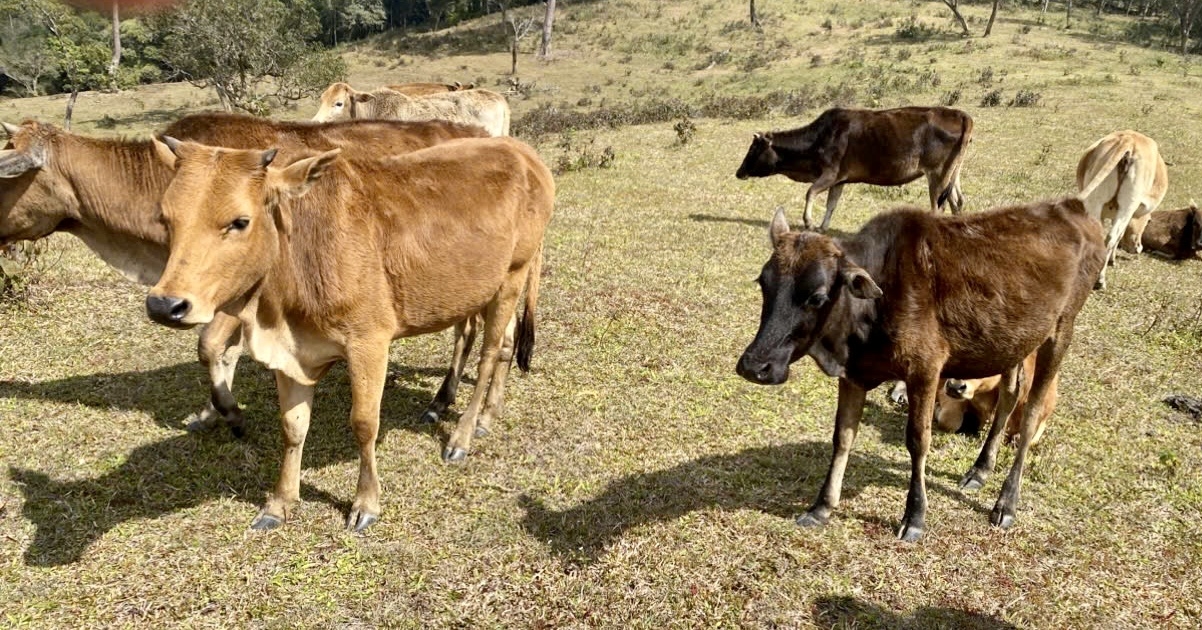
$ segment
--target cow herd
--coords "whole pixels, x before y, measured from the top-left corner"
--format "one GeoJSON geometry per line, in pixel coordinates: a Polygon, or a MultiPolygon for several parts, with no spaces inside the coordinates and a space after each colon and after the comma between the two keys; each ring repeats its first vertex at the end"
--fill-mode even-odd
{"type": "Polygon", "coordinates": [[[1003,431],[1016,443],[1016,456],[991,515],[991,523],[1007,529],[1014,521],[1028,448],[1041,437],[1058,395],[1058,369],[1072,339],[1074,320],[1092,289],[1105,289],[1105,270],[1122,242],[1137,252],[1144,248],[1190,258],[1199,248],[1198,208],[1156,213],[1167,188],[1167,170],[1155,141],[1134,131],[1115,131],[1088,148],[1077,166],[1077,196],[965,214],[958,179],[965,146],[971,141],[972,121],[966,113],[947,108],[909,107],[889,110],[828,110],[807,126],[791,131],[755,135],[737,175],[741,178],[780,174],[812,185],[806,194],[805,231],[791,231],[780,209],[770,225],[772,252],[758,279],[763,298],[759,329],[735,367],[740,375],[757,384],[782,384],[788,377],[790,364],[808,355],[839,384],[833,459],[816,503],[797,520],[803,527],[824,525],[839,502],[842,480],[868,391],[889,380],[903,384],[909,407],[905,441],[911,456],[911,478],[899,538],[913,542],[925,534],[925,466],[932,426],[951,431],[961,428],[969,409],[991,424],[980,455],[959,483],[964,490],[978,491],[993,470],[1003,431]],[[876,216],[850,237],[838,239],[824,235],[843,183],[897,184],[928,176],[932,212],[904,209],[876,216]],[[829,189],[827,214],[818,232],[809,231],[813,195],[829,189]],[[937,216],[938,208],[951,199],[953,216],[937,216]]]}
{"type": "MultiPolygon", "coordinates": [[[[33,121],[2,125],[9,139],[0,156],[0,244],[62,232],[74,234],[111,266],[150,288],[145,308],[152,321],[175,328],[201,327],[198,353],[210,376],[210,404],[196,416],[198,426],[222,422],[241,435],[243,416],[232,390],[236,365],[244,350],[275,373],[284,440],[281,473],[252,527],[269,530],[286,522],[299,496],[299,472],[316,382],[338,361],[346,361],[351,382],[351,424],[359,449],[361,471],[346,526],[361,532],[381,515],[375,448],[391,340],[453,328],[456,332],[452,365],[423,418],[434,422],[452,405],[476,335],[483,337],[475,390],[441,454],[448,463],[465,459],[473,437],[488,434],[504,408],[504,385],[511,363],[529,369],[546,228],[552,215],[556,187],[549,170],[532,147],[508,137],[510,113],[503,95],[461,84],[408,83],[362,92],[338,82],[325,91],[313,122],[288,122],[214,112],[184,116],[150,140],[94,139],[33,121]]],[[[739,375],[759,384],[783,383],[793,362],[807,355],[839,382],[833,459],[816,503],[797,522],[809,526],[826,524],[839,502],[842,480],[868,391],[889,380],[905,383],[909,406],[906,439],[913,470],[899,537],[917,541],[925,532],[925,463],[932,427],[956,431],[970,413],[992,421],[981,454],[960,485],[978,490],[993,469],[1003,431],[1018,451],[990,521],[1005,528],[1014,522],[1025,458],[1054,407],[1059,367],[1071,340],[1075,317],[1119,246],[1189,257],[1202,246],[1202,214],[1195,208],[1153,213],[1166,191],[1165,165],[1153,141],[1134,132],[1118,132],[1090,147],[1077,171],[1080,196],[965,214],[959,174],[974,133],[972,117],[955,109],[910,107],[892,110],[832,109],[797,130],[757,134],[737,174],[740,179],[780,174],[812,185],[805,196],[804,231],[791,231],[782,210],[770,222],[772,253],[758,279],[764,297],[759,331],[736,365],[739,375]],[[846,239],[825,236],[844,183],[899,185],[926,176],[931,210],[904,209],[880,214],[846,239]],[[824,221],[812,232],[811,206],[820,192],[828,194],[824,221]],[[937,214],[948,203],[952,216],[937,214]]]]}

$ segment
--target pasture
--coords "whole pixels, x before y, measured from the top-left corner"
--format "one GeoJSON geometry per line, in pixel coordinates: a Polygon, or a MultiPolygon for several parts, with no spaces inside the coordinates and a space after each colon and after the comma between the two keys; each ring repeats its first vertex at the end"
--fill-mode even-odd
{"type": "MultiPolygon", "coordinates": [[[[1061,378],[1059,404],[1028,466],[1017,525],[1004,533],[987,523],[1004,475],[995,474],[979,495],[963,495],[955,485],[976,456],[981,437],[936,434],[928,461],[928,536],[916,545],[895,541],[909,473],[903,412],[874,390],[847,470],[843,502],[824,530],[800,530],[792,520],[812,503],[828,467],[836,385],[805,358],[780,388],[755,386],[734,375],[735,362],[756,331],[761,299],[753,280],[769,254],[767,224],[779,204],[798,222],[805,187],[780,178],[740,181],[733,177],[754,131],[803,125],[849,88],[861,107],[935,103],[955,89],[977,125],[961,178],[969,210],[1072,193],[1076,160],[1093,139],[1127,126],[1157,139],[1170,167],[1166,210],[1202,197],[1202,71],[1173,54],[1114,42],[1125,23],[1116,17],[1062,31],[1062,14],[1043,27],[1018,7],[1002,14],[990,39],[962,40],[950,31],[940,2],[766,2],[766,36],[733,28],[746,3],[733,2],[570,3],[562,8],[554,62],[523,58],[518,70],[536,89],[512,100],[516,121],[541,104],[564,102],[583,109],[637,102],[650,96],[746,96],[807,85],[818,97],[800,112],[753,119],[696,118],[693,139],[681,145],[673,121],[542,136],[535,145],[549,163],[612,146],[612,165],[561,172],[547,245],[532,373],[510,376],[506,415],[460,467],[439,460],[454,417],[433,427],[416,421],[441,380],[450,348],[449,332],[393,343],[377,449],[384,515],[363,537],[342,530],[357,472],[346,371],[336,368],[318,387],[295,520],[268,534],[246,529],[278,473],[280,444],[274,381],[268,371],[244,357],[234,386],[249,425],[246,438],[185,431],[186,417],[207,401],[206,374],[195,360],[196,335],[152,325],[142,308],[146,290],[115,274],[73,237],[47,239],[24,302],[0,306],[0,618],[6,627],[377,627],[1192,628],[1202,624],[1202,424],[1161,404],[1168,392],[1202,396],[1202,262],[1124,255],[1084,306],[1061,378]],[[934,30],[919,39],[898,36],[911,13],[934,30]],[[745,72],[737,62],[757,51],[777,56],[745,72]],[[1022,89],[1040,94],[1037,106],[1006,106],[1022,89]],[[704,67],[710,53],[728,49],[733,61],[704,67]],[[1000,107],[979,104],[994,89],[1004,91],[1000,107]]],[[[347,52],[359,88],[395,80],[498,80],[508,68],[507,53],[476,51],[471,22],[445,34],[436,54],[396,56],[387,37],[347,52]]],[[[147,133],[186,113],[215,106],[211,94],[174,85],[79,98],[76,132],[130,135],[147,133]]],[[[831,224],[834,234],[850,233],[882,208],[926,202],[925,183],[899,188],[847,187],[831,224]]],[[[0,101],[0,119],[59,121],[64,98],[0,101]]],[[[308,119],[316,101],[279,115],[308,119]]],[[[979,34],[984,7],[967,10],[979,34]]],[[[998,470],[1008,469],[1012,450],[1003,448],[998,470]]]]}

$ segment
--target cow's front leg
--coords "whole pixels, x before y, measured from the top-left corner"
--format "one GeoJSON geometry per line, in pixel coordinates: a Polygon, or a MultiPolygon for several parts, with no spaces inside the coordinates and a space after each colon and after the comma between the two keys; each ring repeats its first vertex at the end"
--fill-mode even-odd
{"type": "Polygon", "coordinates": [[[938,384],[938,372],[934,374],[908,378],[906,382],[910,398],[906,431],[906,445],[911,457],[911,475],[904,516],[897,534],[898,538],[907,542],[917,542],[925,533],[925,514],[927,503],[925,488],[925,459],[929,448],[931,428],[938,384]]]}
{"type": "Polygon", "coordinates": [[[375,448],[379,427],[381,401],[387,375],[389,337],[379,339],[356,341],[348,346],[348,369],[351,380],[352,407],[350,421],[359,448],[360,468],[356,494],[347,518],[347,528],[360,533],[378,520],[380,513],[380,489],[376,465],[375,448]]]}
{"type": "Polygon", "coordinates": [[[258,515],[251,524],[251,529],[264,530],[276,528],[288,520],[291,510],[299,499],[299,476],[304,443],[310,423],[314,386],[300,383],[278,371],[275,374],[280,408],[283,438],[283,456],[281,470],[275,489],[258,515]]]}
{"type": "Polygon", "coordinates": [[[236,318],[218,313],[211,322],[202,329],[198,343],[198,354],[201,364],[207,368],[210,378],[210,401],[205,409],[188,417],[185,421],[187,430],[195,432],[209,429],[223,421],[235,437],[244,436],[243,414],[232,393],[232,384],[242,350],[241,341],[241,324],[236,318]]]}
{"type": "Polygon", "coordinates": [[[856,438],[866,396],[866,390],[843,378],[839,378],[838,402],[833,439],[833,454],[827,477],[813,506],[797,519],[797,524],[804,527],[812,527],[826,525],[832,512],[839,505],[843,478],[851,449],[856,438]]]}
{"type": "Polygon", "coordinates": [[[1017,403],[1018,395],[1024,379],[1031,377],[1025,374],[1021,363],[1006,372],[999,385],[998,401],[995,406],[989,431],[977,460],[960,481],[959,488],[969,492],[974,492],[981,489],[994,468],[1003,430],[1017,403]]]}

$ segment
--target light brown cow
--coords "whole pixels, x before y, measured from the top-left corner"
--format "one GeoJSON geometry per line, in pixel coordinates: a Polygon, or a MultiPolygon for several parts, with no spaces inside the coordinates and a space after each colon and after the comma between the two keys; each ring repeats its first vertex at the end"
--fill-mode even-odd
{"type": "Polygon", "coordinates": [[[404,94],[415,97],[425,96],[465,90],[474,89],[475,85],[471,83],[464,84],[457,81],[452,83],[413,82],[400,84],[387,85],[385,87],[404,94]]]}
{"type": "MultiPolygon", "coordinates": [[[[0,156],[0,244],[41,238],[59,230],[74,234],[111,266],[137,282],[150,285],[158,281],[168,257],[167,233],[161,221],[158,204],[172,174],[157,158],[151,142],[87,138],[31,121],[19,126],[3,124],[11,140],[0,156]]],[[[165,132],[175,137],[234,147],[278,146],[285,157],[340,147],[355,147],[380,155],[403,153],[451,139],[486,136],[481,128],[440,122],[361,121],[322,125],[306,122],[282,122],[235,114],[209,113],[187,116],[170,125],[165,132]]],[[[199,348],[200,360],[209,370],[212,386],[209,406],[194,417],[193,429],[223,418],[237,435],[242,432],[242,414],[231,391],[236,364],[241,352],[240,333],[236,319],[219,317],[202,332],[199,348]]],[[[469,329],[457,339],[457,353],[446,380],[423,418],[435,418],[452,403],[470,344],[469,329]]]]}
{"type": "MultiPolygon", "coordinates": [[[[1100,221],[1109,219],[1111,223],[1105,242],[1108,249],[1108,264],[1113,264],[1116,250],[1131,221],[1148,214],[1157,208],[1166,194],[1168,182],[1167,169],[1155,141],[1135,131],[1125,130],[1109,134],[1089,147],[1078,163],[1077,174],[1078,197],[1083,201],[1089,214],[1100,221]]],[[[1102,269],[1096,287],[1103,290],[1106,285],[1106,269],[1102,269]]]]}
{"type": "Polygon", "coordinates": [[[487,429],[501,408],[504,383],[515,346],[519,368],[527,368],[532,347],[544,231],[553,210],[554,185],[550,172],[531,147],[510,138],[453,141],[397,157],[344,159],[334,150],[278,168],[270,167],[276,151],[235,151],[166,139],[160,153],[177,171],[161,202],[172,237],[170,255],[163,277],[147,296],[147,312],[155,321],[179,328],[209,323],[216,312],[235,313],[243,325],[252,357],[275,370],[284,430],[284,459],[276,489],[251,527],[266,530],[284,522],[299,496],[299,470],[315,384],[335,361],[346,359],[352,383],[351,423],[360,448],[359,482],[347,524],[357,532],[371,525],[380,513],[374,449],[391,339],[442,330],[483,311],[485,323],[477,386],[442,454],[447,462],[464,459],[476,428],[487,429]],[[523,286],[527,294],[515,341],[512,322],[523,286]]]}
{"type": "Polygon", "coordinates": [[[352,119],[441,120],[481,125],[493,136],[509,135],[510,110],[504,96],[485,89],[473,89],[414,97],[385,87],[369,92],[361,92],[344,83],[337,83],[330,86],[322,96],[318,112],[314,116],[313,121],[328,121],[352,119]]]}
{"type": "Polygon", "coordinates": [[[1197,252],[1202,250],[1202,212],[1192,200],[1189,206],[1169,211],[1160,210],[1132,220],[1120,244],[1121,248],[1128,252],[1136,254],[1146,250],[1177,260],[1193,259],[1197,252]]]}
{"type": "MultiPolygon", "coordinates": [[[[934,427],[946,432],[955,432],[960,429],[967,413],[971,411],[981,420],[994,419],[999,397],[1003,375],[998,375],[977,379],[947,379],[941,382],[936,401],[934,427]]],[[[1006,443],[1012,443],[1020,431],[1020,424],[1028,397],[1038,354],[1033,352],[1024,361],[1017,402],[1004,427],[1004,436],[1006,443]]],[[[1048,390],[1035,417],[1035,432],[1031,439],[1032,447],[1039,442],[1057,400],[1059,373],[1048,384],[1048,390]]]]}

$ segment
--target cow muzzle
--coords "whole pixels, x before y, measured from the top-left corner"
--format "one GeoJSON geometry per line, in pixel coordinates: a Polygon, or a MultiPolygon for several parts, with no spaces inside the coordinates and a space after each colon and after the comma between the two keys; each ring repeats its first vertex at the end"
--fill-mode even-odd
{"type": "Polygon", "coordinates": [[[950,398],[957,399],[968,399],[968,384],[964,381],[956,379],[948,379],[945,384],[945,392],[950,398]]]}
{"type": "Polygon", "coordinates": [[[192,310],[192,304],[186,299],[170,296],[148,295],[146,299],[146,311],[151,320],[157,323],[174,328],[188,328],[195,324],[186,323],[185,319],[192,310]]]}
{"type": "Polygon", "coordinates": [[[760,357],[756,357],[745,352],[740,358],[736,366],[736,372],[744,378],[756,384],[769,385],[778,385],[787,381],[789,376],[789,362],[766,360],[760,357]]]}

